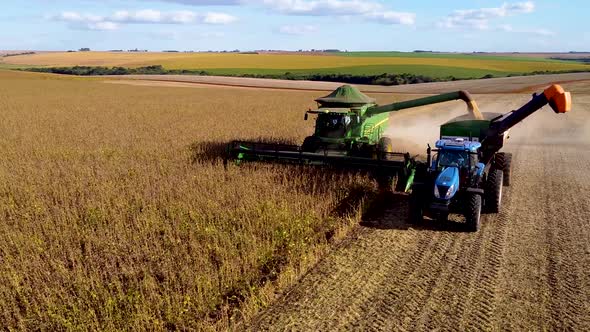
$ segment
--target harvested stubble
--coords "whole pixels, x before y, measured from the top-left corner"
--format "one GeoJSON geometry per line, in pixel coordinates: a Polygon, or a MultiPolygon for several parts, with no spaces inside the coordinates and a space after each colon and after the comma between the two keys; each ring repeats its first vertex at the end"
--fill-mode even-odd
{"type": "Polygon", "coordinates": [[[302,111],[316,95],[306,92],[264,92],[210,88],[194,89],[124,86],[85,80],[57,79],[52,76],[0,71],[0,217],[0,321],[3,327],[27,330],[72,328],[109,330],[157,328],[223,329],[243,317],[248,318],[271,299],[275,290],[288,284],[326,248],[331,237],[353,221],[363,195],[353,202],[348,214],[335,214],[339,203],[357,188],[373,188],[374,184],[362,175],[329,173],[311,169],[300,171],[292,167],[257,165],[229,166],[225,171],[219,155],[221,144],[235,138],[281,138],[299,142],[313,123],[302,121],[302,111]]]}

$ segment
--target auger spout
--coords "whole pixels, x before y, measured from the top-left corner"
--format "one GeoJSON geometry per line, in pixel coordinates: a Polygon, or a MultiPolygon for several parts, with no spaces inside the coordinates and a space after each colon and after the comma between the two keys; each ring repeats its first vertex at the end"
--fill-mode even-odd
{"type": "Polygon", "coordinates": [[[475,101],[467,91],[461,90],[463,91],[459,91],[421,98],[379,106],[370,107],[365,114],[368,116],[372,116],[378,114],[402,110],[405,109],[451,101],[456,100],[463,100],[467,104],[469,112],[478,120],[483,120],[483,117],[475,101]]]}

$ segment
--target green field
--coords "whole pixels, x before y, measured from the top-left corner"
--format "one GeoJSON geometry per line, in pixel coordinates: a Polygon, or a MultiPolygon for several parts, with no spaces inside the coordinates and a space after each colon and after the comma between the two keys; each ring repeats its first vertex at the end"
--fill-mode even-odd
{"type": "Polygon", "coordinates": [[[491,60],[523,61],[526,62],[532,61],[543,62],[560,62],[560,60],[522,55],[516,55],[512,56],[508,55],[489,55],[478,53],[469,54],[461,53],[445,53],[423,52],[412,52],[410,53],[406,52],[384,51],[364,51],[359,52],[349,52],[329,53],[336,55],[350,57],[396,57],[429,58],[452,59],[468,59],[491,60]]]}
{"type": "Polygon", "coordinates": [[[498,77],[539,72],[569,72],[590,70],[590,66],[587,64],[522,55],[517,56],[503,55],[426,53],[376,52],[347,52],[315,54],[305,53],[270,53],[250,54],[228,53],[137,53],[115,52],[47,52],[30,55],[13,56],[0,59],[0,68],[13,68],[26,66],[55,67],[94,66],[136,68],[140,67],[160,65],[167,70],[205,71],[210,74],[239,76],[244,75],[283,75],[288,72],[292,74],[294,78],[319,74],[335,74],[361,76],[389,74],[407,74],[427,76],[434,79],[443,78],[478,78],[488,75],[498,77]]]}
{"type": "Polygon", "coordinates": [[[384,73],[393,74],[406,74],[421,75],[436,78],[444,78],[452,76],[458,78],[479,78],[489,74],[500,77],[518,73],[519,72],[507,72],[495,70],[465,68],[457,67],[446,67],[426,65],[371,65],[367,66],[361,66],[330,68],[308,69],[268,69],[246,68],[226,68],[222,69],[216,68],[203,69],[208,73],[216,75],[230,75],[234,76],[245,75],[282,75],[289,72],[295,76],[307,76],[317,74],[338,74],[358,76],[371,75],[379,75],[384,73]]]}

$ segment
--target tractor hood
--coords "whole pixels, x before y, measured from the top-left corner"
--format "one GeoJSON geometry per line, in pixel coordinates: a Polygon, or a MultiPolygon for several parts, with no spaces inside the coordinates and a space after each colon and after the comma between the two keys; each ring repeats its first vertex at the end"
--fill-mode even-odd
{"type": "Polygon", "coordinates": [[[438,199],[445,200],[449,200],[453,198],[459,188],[459,169],[456,167],[447,167],[440,173],[436,179],[435,183],[434,196],[438,199]]]}

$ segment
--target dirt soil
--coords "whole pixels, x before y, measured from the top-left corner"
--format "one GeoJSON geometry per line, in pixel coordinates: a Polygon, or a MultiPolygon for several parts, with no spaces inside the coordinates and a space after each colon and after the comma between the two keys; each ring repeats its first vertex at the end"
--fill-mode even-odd
{"type": "MultiPolygon", "coordinates": [[[[527,91],[532,86],[545,86],[551,83],[577,82],[590,80],[590,73],[569,73],[571,74],[544,75],[498,78],[479,80],[472,80],[430,83],[393,86],[355,85],[364,93],[388,93],[423,94],[440,93],[458,90],[467,90],[472,93],[482,94],[511,92],[518,91],[527,91]]],[[[343,84],[342,83],[332,82],[302,81],[233,77],[211,76],[185,75],[126,75],[124,76],[98,76],[98,78],[108,78],[108,83],[135,84],[158,86],[195,87],[204,86],[219,86],[264,89],[297,90],[312,91],[332,91],[343,84]],[[142,81],[141,83],[133,82],[137,80],[142,81]],[[171,83],[180,83],[175,85],[171,83]]]]}
{"type": "MultiPolygon", "coordinates": [[[[514,153],[512,186],[505,190],[501,213],[484,215],[482,231],[474,234],[461,232],[458,223],[437,223],[429,220],[420,228],[405,223],[408,211],[407,196],[399,195],[386,208],[383,216],[367,220],[296,284],[284,294],[248,328],[255,330],[288,330],[311,331],[354,330],[567,330],[590,331],[590,209],[590,119],[589,83],[573,83],[564,85],[574,92],[574,110],[566,115],[555,115],[548,107],[533,115],[511,131],[511,139],[505,150],[514,153]]],[[[489,94],[476,97],[483,111],[506,111],[517,108],[529,99],[529,94],[489,94]]]]}

